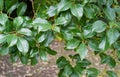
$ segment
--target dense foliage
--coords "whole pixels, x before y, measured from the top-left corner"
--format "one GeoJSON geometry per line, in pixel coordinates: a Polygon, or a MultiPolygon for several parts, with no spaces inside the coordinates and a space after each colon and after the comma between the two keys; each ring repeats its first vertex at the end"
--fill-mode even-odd
{"type": "MultiPolygon", "coordinates": [[[[90,61],[86,59],[87,54],[88,56],[88,48],[92,49],[96,55],[99,55],[101,64],[107,64],[110,68],[114,68],[119,61],[120,59],[120,5],[119,0],[0,0],[0,55],[5,55],[9,54],[12,62],[16,62],[19,58],[23,64],[28,64],[29,62],[32,66],[33,65],[37,64],[39,56],[41,58],[40,59],[45,61],[47,60],[47,56],[48,54],[52,55],[56,55],[57,53],[56,51],[52,50],[49,46],[53,40],[65,41],[65,49],[68,50],[74,50],[76,54],[75,55],[71,55],[66,58],[64,55],[59,58],[56,62],[57,65],[60,70],[59,74],[57,75],[60,77],[79,77],[84,74],[89,77],[98,77],[96,76],[102,77],[100,73],[101,71],[94,67],[90,67],[91,63],[90,61]],[[107,50],[112,50],[110,51],[107,50]]],[[[115,72],[111,70],[107,70],[106,73],[110,77],[118,77],[116,73],[115,72]]]]}

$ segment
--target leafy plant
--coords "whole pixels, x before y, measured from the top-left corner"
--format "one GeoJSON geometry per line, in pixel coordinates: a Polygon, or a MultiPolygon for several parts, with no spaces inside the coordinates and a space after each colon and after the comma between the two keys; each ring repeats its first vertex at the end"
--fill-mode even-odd
{"type": "MultiPolygon", "coordinates": [[[[74,50],[76,54],[74,55],[67,56],[67,58],[63,55],[55,62],[60,70],[60,71],[58,75],[60,77],[79,77],[84,74],[89,77],[96,77],[101,75],[100,73],[101,71],[97,69],[93,66],[93,67],[90,66],[91,62],[86,58],[88,54],[88,48],[92,49],[96,55],[99,55],[101,60],[101,64],[105,64],[109,65],[110,68],[114,68],[119,61],[120,59],[120,25],[120,4],[119,0],[0,0],[0,55],[5,55],[9,54],[12,62],[16,62],[19,57],[20,59],[23,64],[28,64],[29,62],[32,66],[33,65],[37,64],[39,56],[41,58],[39,59],[46,61],[47,59],[47,54],[54,55],[58,54],[57,53],[56,51],[52,50],[49,46],[53,40],[57,39],[57,40],[66,42],[65,43],[65,49],[74,50]],[[111,52],[107,51],[111,49],[111,52]]],[[[109,77],[118,77],[116,73],[115,73],[111,70],[106,70],[106,74],[107,73],[109,77]]]]}

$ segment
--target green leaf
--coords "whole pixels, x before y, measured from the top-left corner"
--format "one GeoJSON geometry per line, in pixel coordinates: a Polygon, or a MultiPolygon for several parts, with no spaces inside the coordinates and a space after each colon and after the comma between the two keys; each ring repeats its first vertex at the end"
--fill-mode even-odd
{"type": "Polygon", "coordinates": [[[44,43],[44,47],[45,45],[46,47],[50,45],[50,42],[51,44],[54,39],[54,35],[52,31],[48,31],[47,33],[47,37],[43,43],[44,43]]]}
{"type": "Polygon", "coordinates": [[[8,19],[8,16],[5,14],[0,14],[0,24],[4,26],[5,26],[6,23],[8,19]]]}
{"type": "Polygon", "coordinates": [[[89,40],[88,44],[90,48],[91,48],[95,51],[100,51],[98,43],[96,40],[89,40]]]}
{"type": "Polygon", "coordinates": [[[108,7],[104,9],[104,12],[106,16],[110,21],[114,21],[116,18],[115,10],[113,8],[109,7],[108,7]]]}
{"type": "Polygon", "coordinates": [[[60,27],[56,26],[53,28],[53,31],[60,33],[60,27]]]}
{"type": "Polygon", "coordinates": [[[0,44],[6,41],[6,35],[0,34],[0,44]]]}
{"type": "Polygon", "coordinates": [[[17,36],[10,34],[12,35],[8,35],[7,38],[7,42],[9,45],[9,47],[11,47],[17,44],[17,40],[18,40],[17,36]]]}
{"type": "Polygon", "coordinates": [[[81,68],[82,66],[83,68],[88,66],[92,63],[86,59],[81,60],[83,61],[80,60],[79,62],[79,60],[76,62],[78,66],[79,64],[81,68]]]}
{"type": "Polygon", "coordinates": [[[57,6],[56,5],[54,6],[50,6],[47,12],[47,13],[49,16],[50,17],[55,16],[57,13],[57,6]]]}
{"type": "Polygon", "coordinates": [[[4,0],[0,0],[0,11],[4,10],[3,9],[3,4],[4,6],[3,1],[4,0]]]}
{"type": "Polygon", "coordinates": [[[104,31],[105,31],[107,24],[104,22],[100,20],[98,20],[94,22],[92,27],[92,31],[94,31],[98,33],[100,33],[104,31]]]}
{"type": "Polygon", "coordinates": [[[57,52],[53,50],[48,47],[47,46],[46,50],[48,54],[55,55],[57,54],[57,52]]]}
{"type": "Polygon", "coordinates": [[[109,77],[118,77],[116,73],[112,71],[108,71],[105,73],[107,73],[109,77]]]}
{"type": "Polygon", "coordinates": [[[17,8],[17,15],[22,16],[20,15],[24,15],[24,13],[25,13],[27,9],[27,5],[23,2],[21,2],[17,8]]]}
{"type": "Polygon", "coordinates": [[[27,36],[31,36],[32,35],[32,31],[30,29],[26,28],[22,28],[17,32],[19,33],[27,36]]]}
{"type": "Polygon", "coordinates": [[[20,27],[18,26],[22,25],[23,21],[23,18],[19,16],[15,18],[13,22],[16,27],[20,27]]]}
{"type": "Polygon", "coordinates": [[[36,65],[38,63],[38,59],[36,55],[35,57],[31,58],[31,65],[36,65]]]}
{"type": "Polygon", "coordinates": [[[1,48],[0,49],[0,55],[2,55],[3,56],[8,54],[9,52],[9,48],[7,47],[8,48],[4,47],[3,47],[1,48]]]}
{"type": "Polygon", "coordinates": [[[82,74],[83,70],[83,69],[80,64],[76,64],[74,68],[74,72],[78,74],[78,75],[82,74]]]}
{"type": "Polygon", "coordinates": [[[93,7],[87,6],[88,7],[84,7],[84,13],[86,16],[87,17],[91,19],[95,17],[95,12],[96,12],[94,8],[93,7]]]}
{"type": "Polygon", "coordinates": [[[57,6],[57,10],[58,14],[60,11],[64,11],[68,10],[71,6],[71,3],[67,0],[61,0],[61,1],[57,6]]]}
{"type": "Polygon", "coordinates": [[[87,55],[88,51],[88,50],[85,44],[83,43],[81,44],[80,44],[78,48],[76,50],[79,54],[82,61],[87,55]]]}
{"type": "Polygon", "coordinates": [[[34,27],[35,26],[38,26],[38,32],[42,31],[46,31],[51,29],[52,27],[52,26],[47,20],[40,18],[36,18],[33,22],[34,27]]]}
{"type": "Polygon", "coordinates": [[[46,61],[47,61],[47,56],[46,51],[41,49],[39,52],[40,58],[41,60],[46,61]]]}
{"type": "Polygon", "coordinates": [[[72,66],[69,64],[65,66],[63,73],[64,76],[68,76],[72,74],[73,70],[72,66]]]}
{"type": "Polygon", "coordinates": [[[38,42],[40,43],[44,41],[46,39],[47,35],[48,34],[44,33],[38,38],[38,42]]]}
{"type": "Polygon", "coordinates": [[[71,7],[71,13],[76,17],[77,17],[78,20],[80,20],[83,15],[83,6],[79,4],[77,4],[71,7]]]}
{"type": "Polygon", "coordinates": [[[23,64],[27,64],[28,63],[28,59],[27,56],[21,56],[20,59],[23,64]]]}
{"type": "Polygon", "coordinates": [[[98,69],[94,68],[88,68],[87,71],[87,76],[90,77],[97,77],[100,72],[98,69]]]}
{"type": "Polygon", "coordinates": [[[16,3],[13,5],[8,9],[7,13],[11,14],[18,6],[20,4],[16,3]]]}
{"type": "Polygon", "coordinates": [[[99,43],[99,47],[102,51],[106,51],[110,46],[106,37],[104,37],[101,41],[100,45],[99,43]]]}
{"type": "Polygon", "coordinates": [[[29,46],[28,41],[22,38],[19,38],[17,43],[17,47],[19,51],[23,53],[27,53],[29,49],[29,46]]]}
{"type": "Polygon", "coordinates": [[[65,17],[60,17],[55,20],[55,25],[62,25],[67,23],[67,19],[66,21],[65,17]]]}
{"type": "Polygon", "coordinates": [[[58,68],[62,69],[70,62],[68,61],[67,61],[65,57],[62,56],[58,58],[56,62],[56,63],[58,67],[58,68]]]}
{"type": "Polygon", "coordinates": [[[72,40],[68,40],[66,44],[66,48],[69,49],[75,49],[80,43],[80,41],[76,39],[70,39],[72,40]]]}
{"type": "Polygon", "coordinates": [[[80,77],[79,74],[78,74],[74,72],[69,76],[72,77],[80,77]]]}
{"type": "Polygon", "coordinates": [[[103,53],[100,54],[101,62],[103,64],[107,63],[110,67],[115,67],[116,65],[116,63],[114,59],[110,56],[103,53]]]}
{"type": "Polygon", "coordinates": [[[73,34],[71,32],[67,31],[66,32],[65,30],[61,32],[64,38],[64,39],[69,40],[73,39],[73,34]]]}
{"type": "Polygon", "coordinates": [[[112,44],[118,39],[119,35],[120,35],[118,30],[116,29],[109,29],[107,32],[108,42],[109,40],[110,46],[112,44]]]}

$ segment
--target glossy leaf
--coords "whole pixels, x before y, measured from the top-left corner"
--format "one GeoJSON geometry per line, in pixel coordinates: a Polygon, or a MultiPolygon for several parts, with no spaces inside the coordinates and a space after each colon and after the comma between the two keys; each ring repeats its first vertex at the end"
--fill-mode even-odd
{"type": "Polygon", "coordinates": [[[17,36],[13,35],[8,35],[7,38],[7,42],[9,46],[10,47],[11,47],[17,44],[17,40],[18,40],[17,36]]]}
{"type": "Polygon", "coordinates": [[[102,39],[100,45],[99,43],[99,47],[102,51],[106,51],[110,46],[106,37],[102,39]]]}
{"type": "Polygon", "coordinates": [[[66,44],[66,48],[69,49],[75,49],[80,43],[80,41],[76,39],[71,39],[73,40],[69,40],[66,44]]]}
{"type": "Polygon", "coordinates": [[[27,40],[22,38],[19,38],[17,43],[17,47],[19,51],[23,53],[27,53],[29,49],[29,45],[27,40]]]}
{"type": "Polygon", "coordinates": [[[67,23],[67,19],[66,21],[65,17],[60,17],[56,19],[55,24],[56,25],[62,25],[67,23]]]}
{"type": "Polygon", "coordinates": [[[57,13],[57,6],[56,5],[54,6],[50,6],[47,12],[47,13],[49,16],[50,17],[55,16],[57,13]]]}
{"type": "Polygon", "coordinates": [[[18,26],[22,25],[23,21],[23,18],[21,17],[16,17],[13,22],[16,27],[20,27],[18,26]]]}
{"type": "Polygon", "coordinates": [[[77,17],[78,20],[80,20],[83,15],[83,6],[79,4],[77,4],[71,7],[71,13],[76,17],[77,17]]]}
{"type": "Polygon", "coordinates": [[[4,26],[5,26],[6,23],[8,19],[8,16],[5,14],[0,14],[0,24],[4,26]]]}
{"type": "Polygon", "coordinates": [[[57,10],[58,14],[60,11],[64,11],[68,10],[71,6],[71,3],[69,1],[65,0],[61,0],[61,1],[57,6],[57,10]]]}
{"type": "Polygon", "coordinates": [[[46,20],[41,18],[37,18],[33,21],[33,25],[38,26],[38,32],[42,31],[46,31],[51,29],[52,27],[50,23],[46,20]]]}
{"type": "Polygon", "coordinates": [[[104,12],[106,16],[109,20],[114,21],[116,17],[115,10],[113,8],[109,7],[108,7],[104,9],[104,12]]]}
{"type": "Polygon", "coordinates": [[[108,42],[109,40],[110,46],[112,44],[118,39],[119,35],[120,35],[118,30],[114,29],[109,29],[107,32],[108,42]]]}
{"type": "Polygon", "coordinates": [[[92,31],[98,32],[99,33],[103,32],[106,28],[106,23],[100,20],[98,20],[94,22],[92,27],[92,31]]]}
{"type": "Polygon", "coordinates": [[[32,31],[30,29],[26,28],[23,28],[19,30],[18,33],[28,36],[31,36],[32,35],[32,31]]]}
{"type": "Polygon", "coordinates": [[[76,51],[79,53],[81,60],[82,60],[87,56],[88,50],[85,44],[83,43],[81,44],[80,44],[76,51]]]}

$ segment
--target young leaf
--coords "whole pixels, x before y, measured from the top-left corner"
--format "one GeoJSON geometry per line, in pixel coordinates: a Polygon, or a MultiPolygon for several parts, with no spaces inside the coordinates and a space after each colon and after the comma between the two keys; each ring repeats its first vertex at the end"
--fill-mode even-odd
{"type": "Polygon", "coordinates": [[[71,13],[76,17],[77,17],[78,20],[80,20],[83,15],[83,6],[79,4],[77,4],[71,7],[71,13]]]}
{"type": "Polygon", "coordinates": [[[19,38],[17,43],[17,47],[19,51],[23,53],[27,53],[29,49],[29,46],[28,41],[22,38],[19,38]]]}
{"type": "Polygon", "coordinates": [[[98,33],[99,33],[103,32],[106,28],[106,25],[108,25],[104,22],[100,20],[98,20],[94,22],[92,27],[92,31],[94,31],[98,33]]]}
{"type": "Polygon", "coordinates": [[[80,44],[80,45],[77,49],[76,51],[79,53],[81,60],[82,60],[87,56],[88,50],[85,44],[84,43],[80,44]]]}
{"type": "Polygon", "coordinates": [[[24,15],[25,12],[27,8],[27,5],[23,2],[21,2],[18,7],[17,10],[17,15],[21,16],[24,15]]]}
{"type": "Polygon", "coordinates": [[[120,35],[118,30],[116,29],[109,29],[107,32],[108,42],[109,40],[110,46],[112,44],[118,39],[119,35],[120,35]]]}

